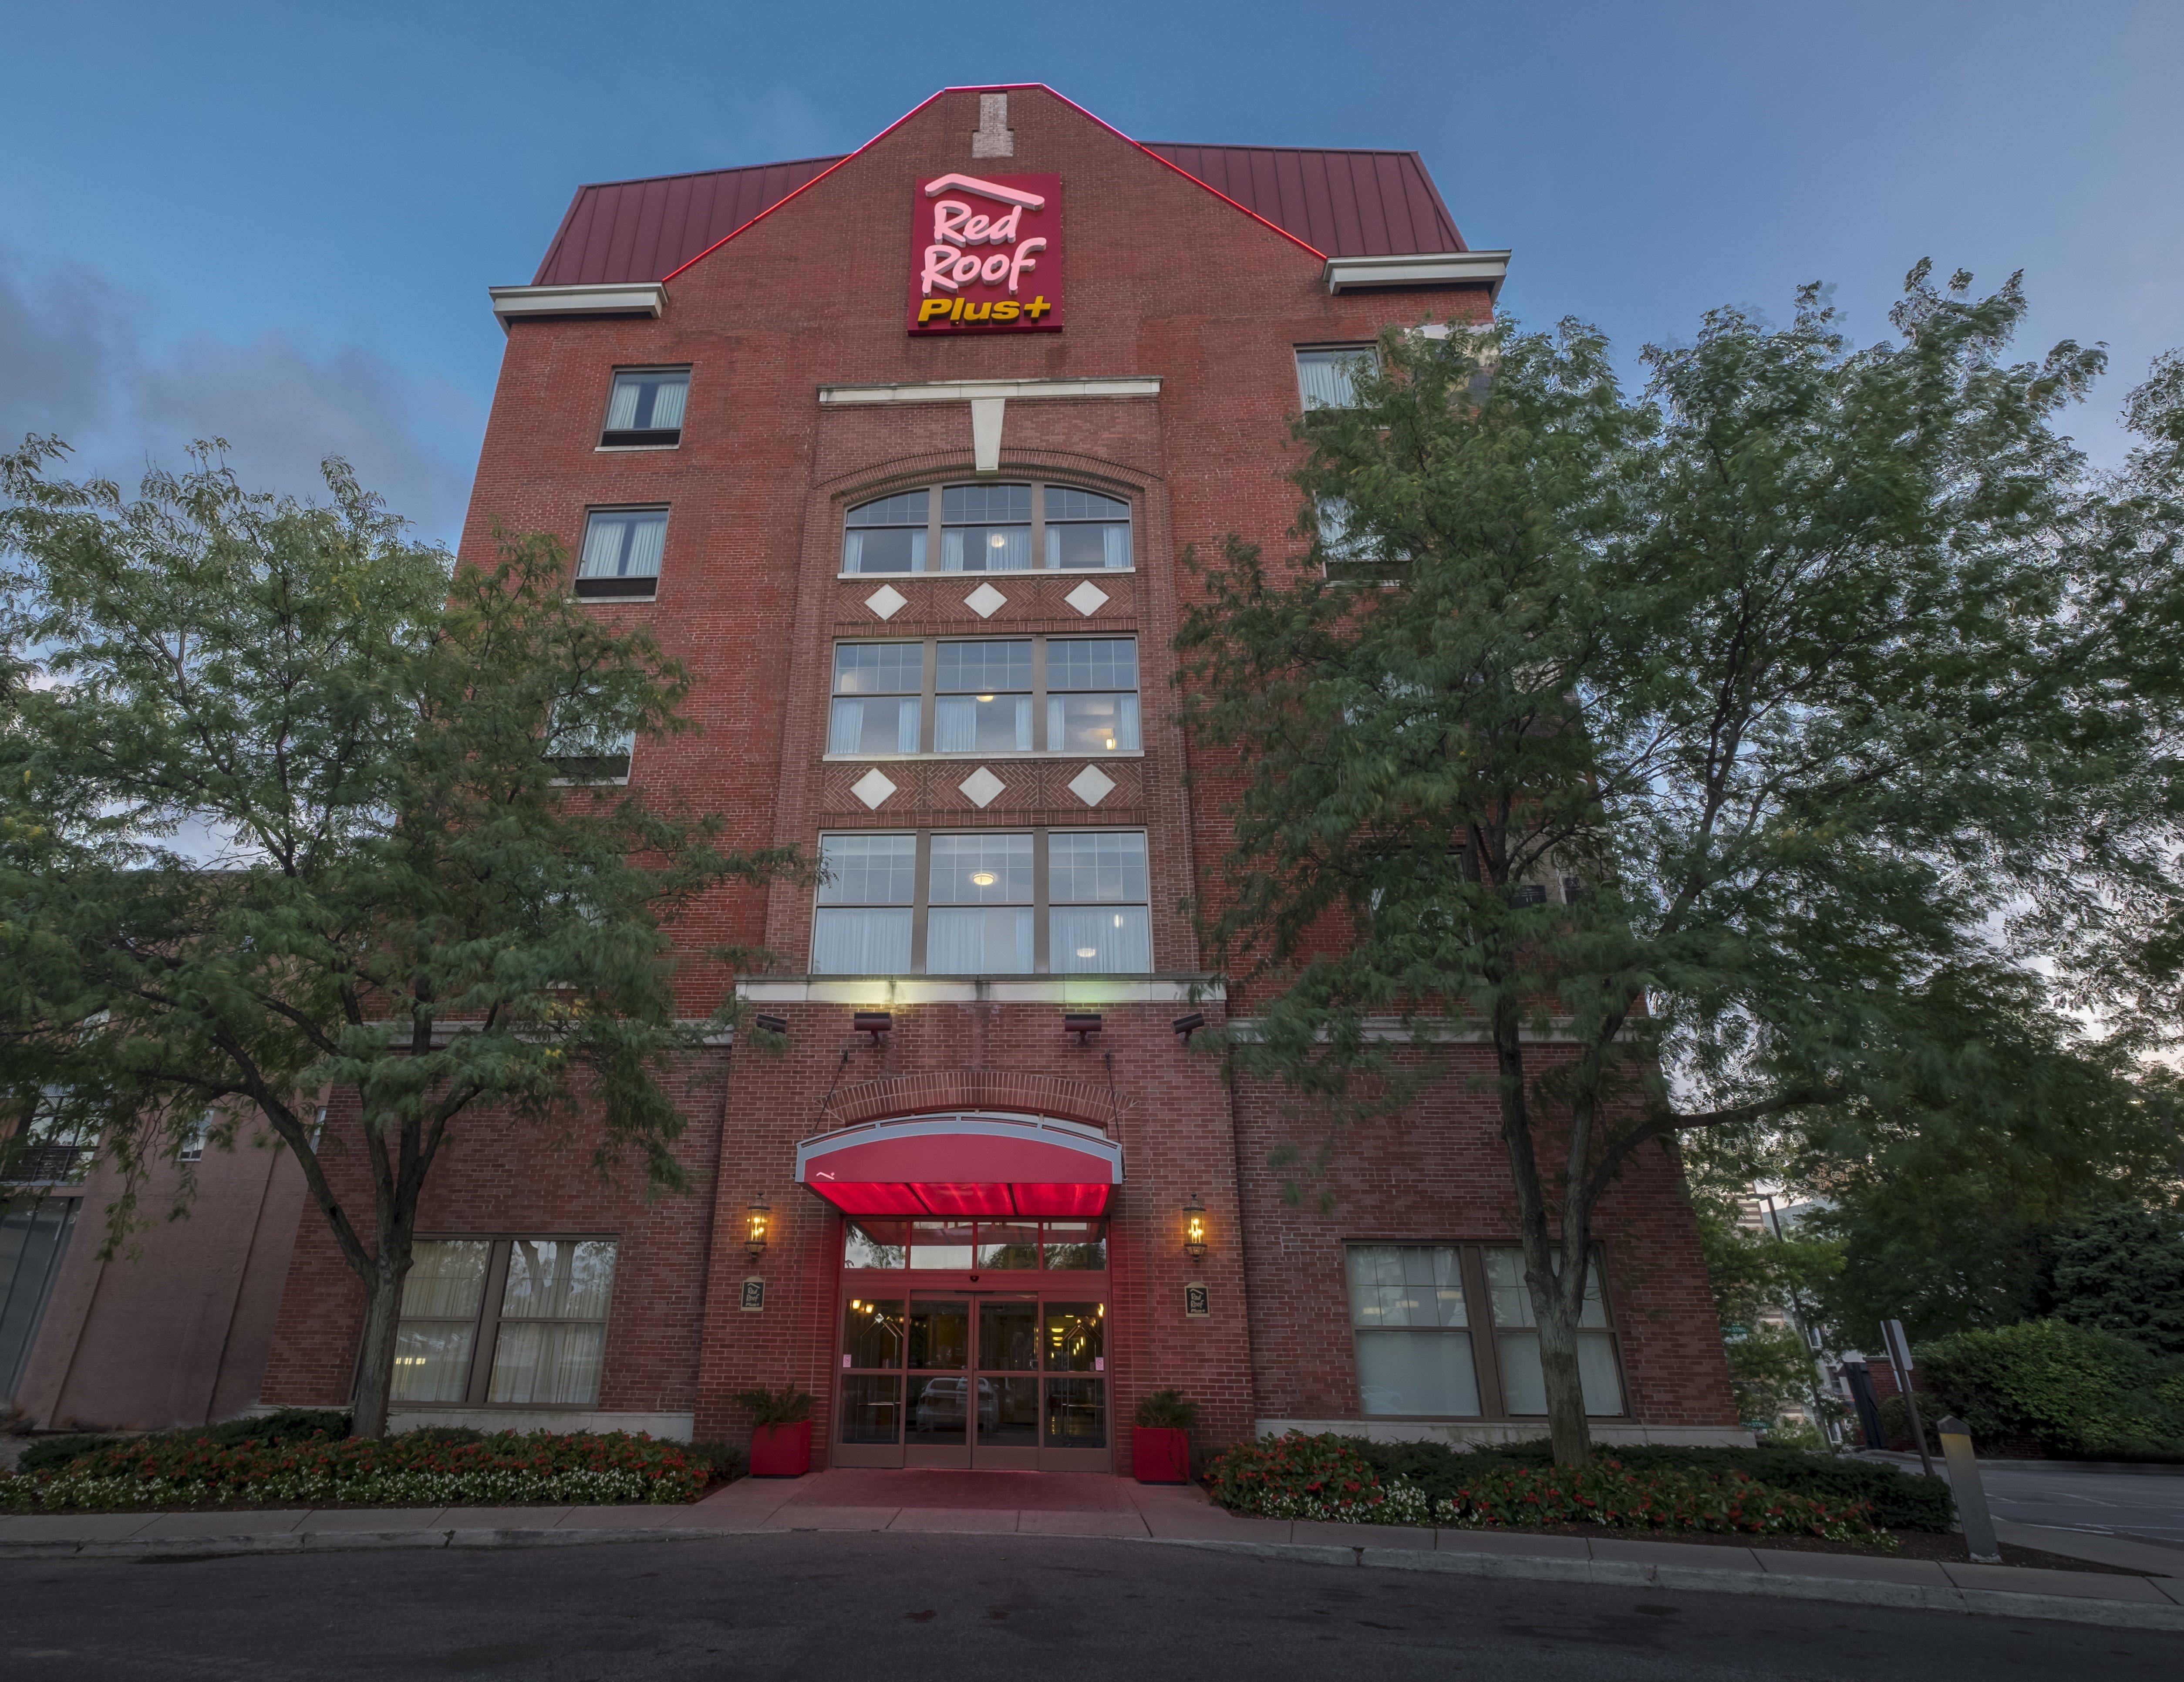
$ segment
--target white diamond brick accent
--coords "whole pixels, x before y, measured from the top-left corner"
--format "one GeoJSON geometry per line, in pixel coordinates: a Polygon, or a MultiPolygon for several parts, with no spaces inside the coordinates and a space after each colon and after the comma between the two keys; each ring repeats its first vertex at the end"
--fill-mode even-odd
{"type": "Polygon", "coordinates": [[[865,604],[883,621],[889,619],[907,604],[907,598],[890,585],[883,585],[865,599],[865,604]]]}
{"type": "Polygon", "coordinates": [[[1115,782],[1095,766],[1088,765],[1066,786],[1088,806],[1096,806],[1116,786],[1115,782]]]}
{"type": "Polygon", "coordinates": [[[1088,580],[1084,580],[1064,597],[1065,601],[1084,616],[1091,616],[1110,599],[1109,594],[1088,580]]]}
{"type": "Polygon", "coordinates": [[[877,809],[897,790],[897,785],[876,767],[870,770],[851,787],[851,792],[870,809],[877,809]]]}
{"type": "Polygon", "coordinates": [[[964,599],[965,604],[983,619],[989,618],[1008,601],[1006,595],[989,583],[983,583],[964,599]]]}
{"type": "Polygon", "coordinates": [[[1001,793],[1006,785],[989,769],[981,766],[958,784],[960,791],[978,808],[983,809],[1001,793]]]}

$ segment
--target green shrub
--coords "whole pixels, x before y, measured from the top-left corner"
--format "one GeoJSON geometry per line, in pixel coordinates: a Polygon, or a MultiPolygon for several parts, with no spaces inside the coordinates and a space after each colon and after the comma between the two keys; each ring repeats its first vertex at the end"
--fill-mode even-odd
{"type": "Polygon", "coordinates": [[[248,1416],[202,1427],[186,1428],[150,1434],[87,1433],[35,1440],[19,1458],[18,1471],[24,1473],[58,1468],[80,1457],[115,1445],[209,1440],[225,1447],[254,1442],[307,1441],[318,1435],[336,1440],[348,1436],[349,1417],[346,1410],[284,1408],[265,1415],[248,1416]]]}
{"type": "Polygon", "coordinates": [[[2184,1460],[2184,1358],[2167,1357],[2123,1336],[2058,1320],[2040,1320],[1961,1333],[1919,1345],[1917,1356],[1934,1390],[1970,1429],[1975,1445],[2028,1435],[2047,1452],[2063,1457],[2184,1460]]]}
{"type": "Polygon", "coordinates": [[[777,1391],[759,1386],[734,1393],[732,1401],[750,1412],[755,1429],[793,1423],[809,1417],[813,1401],[811,1395],[788,1385],[777,1391]]]}
{"type": "Polygon", "coordinates": [[[1231,1448],[1208,1468],[1214,1498],[1233,1510],[1269,1517],[1485,1528],[1539,1527],[1574,1523],[1641,1531],[1813,1535],[1836,1540],[1880,1540],[1869,1504],[1800,1495],[1763,1484],[1737,1471],[1680,1467],[1630,1467],[1608,1456],[1574,1471],[1447,1451],[1445,1462],[1424,1454],[1406,1456],[1407,1463],[1436,1478],[1432,1491],[1409,1475],[1380,1477],[1365,1451],[1394,1447],[1415,1451],[1432,1445],[1368,1445],[1329,1434],[1312,1437],[1295,1433],[1231,1448]]]}
{"type": "Polygon", "coordinates": [[[1135,1411],[1134,1423],[1142,1428],[1190,1429],[1196,1423],[1198,1406],[1173,1388],[1150,1392],[1140,1400],[1135,1411]]]}
{"type": "Polygon", "coordinates": [[[238,1504],[305,1506],[337,1502],[381,1506],[443,1506],[460,1504],[682,1502],[694,1499],[710,1482],[710,1466],[678,1445],[621,1433],[500,1434],[473,1442],[446,1442],[419,1431],[391,1440],[348,1439],[219,1444],[206,1434],[134,1439],[105,1445],[58,1468],[0,1478],[0,1511],[52,1512],[238,1504]]]}
{"type": "Polygon", "coordinates": [[[81,1456],[127,1440],[112,1434],[79,1434],[33,1440],[19,1457],[17,1469],[19,1474],[56,1469],[81,1456]]]}
{"type": "MultiPolygon", "coordinates": [[[[1891,1464],[1791,1448],[1685,1447],[1662,1445],[1617,1445],[1600,1451],[1633,1470],[1685,1470],[1711,1473],[1740,1473],[1763,1484],[1837,1507],[1862,1503],[1872,1508],[1875,1523],[1889,1529],[1947,1532],[1954,1523],[1953,1499],[1945,1480],[1903,1473],[1891,1464]]],[[[1552,1447],[1544,1439],[1531,1441],[1484,1445],[1468,1452],[1435,1442],[1359,1442],[1358,1450],[1383,1479],[1406,1479],[1440,1499],[1477,1476],[1483,1467],[1493,1462],[1537,1467],[1552,1465],[1552,1447]]]]}
{"type": "Polygon", "coordinates": [[[724,1442],[694,1442],[680,1445],[686,1455],[704,1463],[709,1469],[713,1483],[727,1483],[745,1475],[749,1458],[744,1450],[724,1442]]]}
{"type": "Polygon", "coordinates": [[[487,1434],[478,1429],[462,1426],[426,1426],[402,1434],[400,1441],[445,1445],[473,1443],[483,1440],[487,1434]]]}

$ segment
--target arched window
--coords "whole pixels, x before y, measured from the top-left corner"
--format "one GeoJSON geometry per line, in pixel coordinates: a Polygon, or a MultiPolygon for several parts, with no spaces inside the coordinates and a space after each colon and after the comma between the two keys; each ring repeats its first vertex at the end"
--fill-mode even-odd
{"type": "Polygon", "coordinates": [[[1130,503],[1099,492],[1045,482],[1001,482],[935,486],[901,492],[852,507],[845,516],[842,570],[846,574],[1129,570],[1134,565],[1130,503]]]}

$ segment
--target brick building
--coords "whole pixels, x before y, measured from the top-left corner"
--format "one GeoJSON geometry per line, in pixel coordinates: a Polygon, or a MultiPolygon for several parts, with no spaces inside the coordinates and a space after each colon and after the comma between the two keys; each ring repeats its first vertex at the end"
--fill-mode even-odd
{"type": "MultiPolygon", "coordinates": [[[[722,813],[739,844],[794,844],[827,862],[826,883],[720,893],[680,930],[688,947],[764,946],[776,961],[740,989],[787,1029],[785,1052],[722,1049],[688,1078],[689,1196],[651,1200],[593,1176],[586,1144],[472,1124],[434,1171],[406,1306],[395,1420],[509,1420],[739,1436],[736,1390],[789,1384],[812,1392],[822,1464],[1104,1468],[1121,1464],[1137,1399],[1171,1385],[1196,1399],[1208,1444],[1291,1423],[1463,1439],[1544,1432],[1506,1164],[1487,1098],[1451,1081],[1415,1114],[1358,1132],[1330,1181],[1332,1211],[1285,1204],[1268,1156],[1288,1136],[1278,1094],[1234,1089],[1173,1024],[1225,1011],[1183,911],[1224,851],[1225,814],[1186,783],[1190,751],[1173,720],[1171,641],[1193,586],[1184,557],[1236,534],[1274,549],[1300,547],[1288,416],[1344,396],[1346,359],[1386,326],[1485,320],[1508,253],[1468,250],[1415,153],[1138,145],[1043,86],[944,91],[850,156],[581,188],[532,284],[493,292],[508,338],[464,542],[486,554],[496,525],[563,536],[591,611],[645,623],[697,673],[692,737],[584,745],[589,771],[722,813]]],[[[1585,1370],[1603,1437],[1740,1440],[1680,1170],[1667,1151],[1636,1163],[1606,1202],[1585,1370]]],[[[354,1365],[361,1300],[317,1222],[304,1219],[265,1391],[269,1402],[339,1401],[354,1365]]],[[[694,961],[688,1005],[702,1014],[732,977],[694,961]]]]}

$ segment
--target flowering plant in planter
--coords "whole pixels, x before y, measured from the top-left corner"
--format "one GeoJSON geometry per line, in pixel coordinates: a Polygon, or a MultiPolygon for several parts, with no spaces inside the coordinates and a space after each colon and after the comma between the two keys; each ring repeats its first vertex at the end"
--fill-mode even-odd
{"type": "Polygon", "coordinates": [[[752,1414],[754,1425],[750,1451],[749,1474],[755,1477],[800,1476],[810,1471],[811,1395],[786,1385],[777,1391],[758,1386],[736,1393],[733,1400],[752,1414]]]}
{"type": "Polygon", "coordinates": [[[1197,1406],[1172,1388],[1152,1391],[1140,1400],[1135,1411],[1132,1445],[1133,1473],[1139,1483],[1188,1483],[1190,1473],[1189,1429],[1196,1423],[1197,1406]]]}

